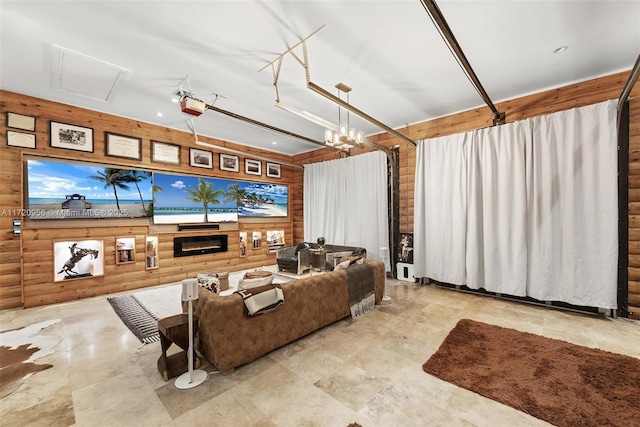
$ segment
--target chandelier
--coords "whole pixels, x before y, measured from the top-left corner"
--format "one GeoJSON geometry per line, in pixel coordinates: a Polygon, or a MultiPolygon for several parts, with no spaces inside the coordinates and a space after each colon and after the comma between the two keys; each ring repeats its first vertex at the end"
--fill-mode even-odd
{"type": "MultiPolygon", "coordinates": [[[[338,107],[338,120],[339,126],[337,131],[329,128],[325,129],[325,144],[334,147],[346,150],[355,147],[364,145],[364,135],[363,131],[350,126],[350,122],[349,111],[347,111],[346,118],[346,122],[342,121],[340,105],[338,107]]],[[[349,93],[352,89],[348,86],[342,83],[335,84],[335,86],[338,91],[338,96],[341,100],[341,93],[345,93],[347,102],[349,104],[349,93]]]]}

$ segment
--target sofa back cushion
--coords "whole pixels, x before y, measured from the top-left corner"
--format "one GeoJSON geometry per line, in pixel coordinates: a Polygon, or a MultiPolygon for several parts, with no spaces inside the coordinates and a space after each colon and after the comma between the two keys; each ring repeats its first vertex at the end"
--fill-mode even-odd
{"type": "Polygon", "coordinates": [[[238,290],[242,290],[249,289],[272,284],[274,277],[272,273],[264,271],[247,272],[238,284],[238,290]]]}

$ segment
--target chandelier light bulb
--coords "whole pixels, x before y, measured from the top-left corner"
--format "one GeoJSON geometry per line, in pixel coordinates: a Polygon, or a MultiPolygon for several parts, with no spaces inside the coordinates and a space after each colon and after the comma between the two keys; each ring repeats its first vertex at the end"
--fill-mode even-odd
{"type": "Polygon", "coordinates": [[[325,129],[325,142],[330,144],[333,140],[333,134],[334,132],[330,129],[325,129]]]}
{"type": "Polygon", "coordinates": [[[346,137],[348,133],[348,126],[345,124],[340,124],[339,129],[339,137],[346,137]]]}

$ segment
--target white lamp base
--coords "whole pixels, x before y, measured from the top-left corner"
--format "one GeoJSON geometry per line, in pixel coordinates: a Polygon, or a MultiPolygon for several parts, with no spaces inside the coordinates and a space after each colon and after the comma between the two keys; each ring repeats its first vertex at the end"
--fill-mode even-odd
{"type": "Polygon", "coordinates": [[[187,372],[178,377],[175,382],[175,386],[179,389],[189,389],[197,386],[201,384],[206,380],[208,376],[207,372],[198,369],[190,372],[187,372]]]}

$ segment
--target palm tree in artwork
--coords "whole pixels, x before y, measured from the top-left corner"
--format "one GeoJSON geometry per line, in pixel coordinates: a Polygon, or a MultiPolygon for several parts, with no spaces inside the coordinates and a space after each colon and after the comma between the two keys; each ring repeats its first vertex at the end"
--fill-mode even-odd
{"type": "Polygon", "coordinates": [[[90,178],[95,179],[104,183],[104,189],[112,188],[116,203],[117,210],[120,211],[119,199],[117,192],[117,188],[128,191],[129,187],[127,184],[127,170],[112,168],[104,168],[104,171],[97,171],[97,175],[90,176],[90,178]]]}
{"type": "Polygon", "coordinates": [[[146,171],[132,170],[128,170],[124,181],[134,183],[138,192],[141,202],[144,211],[146,212],[146,208],[142,194],[140,188],[138,184],[143,181],[151,177],[151,172],[146,171]]]}
{"type": "Polygon", "coordinates": [[[242,200],[247,197],[247,193],[245,189],[240,188],[238,182],[234,182],[236,183],[231,184],[227,187],[227,191],[225,192],[225,196],[223,201],[224,203],[235,200],[237,207],[242,207],[242,200]]]}
{"type": "Polygon", "coordinates": [[[160,193],[163,192],[163,188],[154,184],[153,183],[151,187],[152,195],[152,200],[149,204],[147,208],[145,210],[145,216],[148,217],[152,217],[154,213],[154,204],[156,201],[156,193],[160,193]]]}
{"type": "Polygon", "coordinates": [[[202,178],[199,178],[197,187],[192,187],[186,190],[185,190],[189,195],[186,200],[202,203],[204,208],[204,222],[208,222],[208,204],[220,204],[219,198],[224,196],[225,192],[221,189],[213,189],[213,183],[204,181],[202,178]]]}

